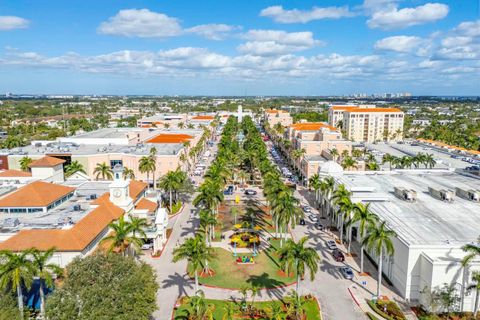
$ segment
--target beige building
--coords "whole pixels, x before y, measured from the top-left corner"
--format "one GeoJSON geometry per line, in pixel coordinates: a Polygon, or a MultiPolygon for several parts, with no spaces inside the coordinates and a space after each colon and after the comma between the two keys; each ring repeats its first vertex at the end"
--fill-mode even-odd
{"type": "Polygon", "coordinates": [[[359,108],[371,109],[377,107],[374,105],[363,105],[348,104],[344,105],[330,105],[330,107],[328,113],[328,123],[333,126],[338,128],[342,127],[343,120],[345,111],[353,110],[359,108]]]}
{"type": "Polygon", "coordinates": [[[319,166],[324,162],[331,158],[331,150],[336,149],[340,155],[346,150],[351,155],[352,145],[351,141],[343,139],[341,132],[337,128],[322,122],[317,122],[313,123],[300,123],[292,124],[288,129],[286,133],[287,137],[291,140],[293,149],[302,149],[306,151],[301,158],[297,160],[296,165],[299,169],[302,177],[307,180],[313,175],[318,172],[319,166]]]}
{"type": "Polygon", "coordinates": [[[394,141],[402,140],[403,138],[404,113],[399,108],[354,108],[343,111],[343,129],[347,139],[356,142],[394,141]]]}
{"type": "Polygon", "coordinates": [[[289,126],[293,123],[293,119],[287,111],[274,109],[267,109],[269,110],[265,110],[263,120],[268,123],[271,127],[273,127],[279,123],[283,126],[285,127],[289,126]]]}

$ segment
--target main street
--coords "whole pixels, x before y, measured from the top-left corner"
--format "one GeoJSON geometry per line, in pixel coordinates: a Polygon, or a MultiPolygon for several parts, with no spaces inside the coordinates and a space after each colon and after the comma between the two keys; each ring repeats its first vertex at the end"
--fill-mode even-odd
{"type": "MultiPolygon", "coordinates": [[[[297,240],[306,235],[309,239],[309,244],[318,250],[322,258],[321,266],[313,282],[308,278],[301,282],[299,294],[312,294],[318,298],[321,305],[323,318],[327,320],[346,319],[366,319],[364,313],[355,304],[349,293],[348,289],[352,282],[343,278],[339,270],[341,263],[335,262],[324,245],[324,241],[331,238],[324,232],[316,230],[311,222],[307,221],[306,226],[297,226],[292,232],[293,237],[297,240]]],[[[171,219],[170,223],[173,230],[160,258],[152,258],[146,255],[142,258],[153,267],[157,275],[157,280],[160,287],[157,294],[157,303],[159,308],[154,314],[155,319],[165,320],[170,319],[175,303],[180,296],[194,295],[194,282],[186,275],[187,261],[172,263],[172,253],[174,248],[188,237],[194,236],[195,228],[198,224],[197,217],[190,214],[191,210],[196,208],[191,204],[196,194],[192,194],[181,213],[171,219]]],[[[240,292],[200,286],[206,297],[214,299],[229,299],[233,297],[240,298],[240,292]]],[[[290,291],[294,286],[285,288],[272,290],[261,290],[258,300],[268,300],[280,298],[290,291]]],[[[303,205],[308,203],[308,192],[294,192],[303,205]]],[[[216,146],[214,146],[207,165],[211,163],[216,153],[216,146]]],[[[204,178],[194,177],[194,181],[199,184],[204,178]]]]}

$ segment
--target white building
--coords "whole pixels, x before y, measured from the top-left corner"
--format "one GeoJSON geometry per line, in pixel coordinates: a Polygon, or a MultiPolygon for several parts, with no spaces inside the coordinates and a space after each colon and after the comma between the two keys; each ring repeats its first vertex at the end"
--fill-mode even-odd
{"type": "MultiPolygon", "coordinates": [[[[390,172],[342,172],[338,166],[333,169],[331,165],[319,174],[334,176],[337,186],[343,184],[352,194],[351,198],[353,202],[370,203],[369,209],[378,216],[381,221],[386,221],[389,228],[395,231],[397,235],[393,240],[395,252],[392,257],[383,257],[383,272],[406,301],[418,302],[428,307],[428,292],[441,287],[446,283],[455,286],[462,299],[458,307],[459,310],[472,311],[474,306],[475,292],[467,292],[465,288],[472,283],[471,276],[473,270],[480,270],[480,261],[475,261],[470,268],[462,268],[461,261],[466,254],[461,248],[466,244],[477,243],[480,232],[480,202],[457,196],[451,201],[442,201],[440,197],[432,196],[427,189],[431,186],[437,190],[452,190],[462,194],[455,189],[468,190],[480,190],[480,180],[444,170],[402,170],[390,172]],[[413,201],[405,201],[403,197],[395,196],[394,187],[412,190],[413,201]]],[[[353,226],[353,236],[356,241],[360,241],[357,226],[353,226]]],[[[372,253],[368,253],[375,261],[377,257],[372,253]]],[[[317,198],[322,198],[319,191],[317,198]]]]}

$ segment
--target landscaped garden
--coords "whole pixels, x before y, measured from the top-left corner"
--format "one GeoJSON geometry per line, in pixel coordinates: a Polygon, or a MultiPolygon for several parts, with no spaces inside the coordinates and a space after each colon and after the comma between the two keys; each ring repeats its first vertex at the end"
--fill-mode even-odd
{"type": "Polygon", "coordinates": [[[212,300],[195,297],[191,298],[184,297],[180,302],[180,306],[175,310],[174,319],[177,320],[194,318],[201,319],[206,319],[208,318],[216,320],[225,319],[284,319],[291,320],[295,319],[321,320],[319,306],[316,300],[310,297],[301,297],[298,303],[294,297],[288,297],[282,301],[278,300],[262,302],[249,301],[245,298],[234,301],[212,300]]]}
{"type": "Polygon", "coordinates": [[[391,320],[405,320],[406,318],[396,303],[392,301],[386,300],[372,300],[368,302],[369,306],[379,315],[386,319],[391,320]]]}
{"type": "MultiPolygon", "coordinates": [[[[209,264],[210,269],[215,273],[211,276],[200,277],[199,282],[201,284],[226,288],[239,289],[247,285],[252,284],[264,288],[272,288],[287,285],[295,282],[295,275],[293,272],[288,276],[281,270],[277,251],[277,247],[273,246],[261,252],[253,258],[254,264],[244,264],[236,262],[238,257],[252,257],[252,254],[244,254],[238,253],[236,257],[230,252],[221,248],[212,248],[214,253],[214,258],[209,264]]],[[[190,267],[189,274],[193,276],[190,267]]]]}

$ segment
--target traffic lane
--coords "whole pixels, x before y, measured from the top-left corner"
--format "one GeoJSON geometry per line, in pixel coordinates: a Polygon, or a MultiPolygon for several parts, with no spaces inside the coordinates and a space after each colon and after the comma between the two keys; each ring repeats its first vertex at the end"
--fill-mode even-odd
{"type": "MultiPolygon", "coordinates": [[[[300,294],[312,293],[318,297],[321,303],[323,317],[327,320],[346,319],[365,319],[364,313],[356,306],[347,289],[355,282],[345,279],[340,270],[341,267],[347,265],[343,262],[339,262],[335,261],[332,255],[332,251],[325,246],[325,241],[334,239],[325,231],[319,231],[315,229],[312,222],[307,222],[305,226],[297,226],[292,232],[297,240],[304,236],[308,237],[308,245],[316,249],[322,260],[319,267],[319,271],[316,274],[313,283],[307,279],[300,284],[300,294]]],[[[356,274],[354,280],[357,281],[356,274]]]]}

